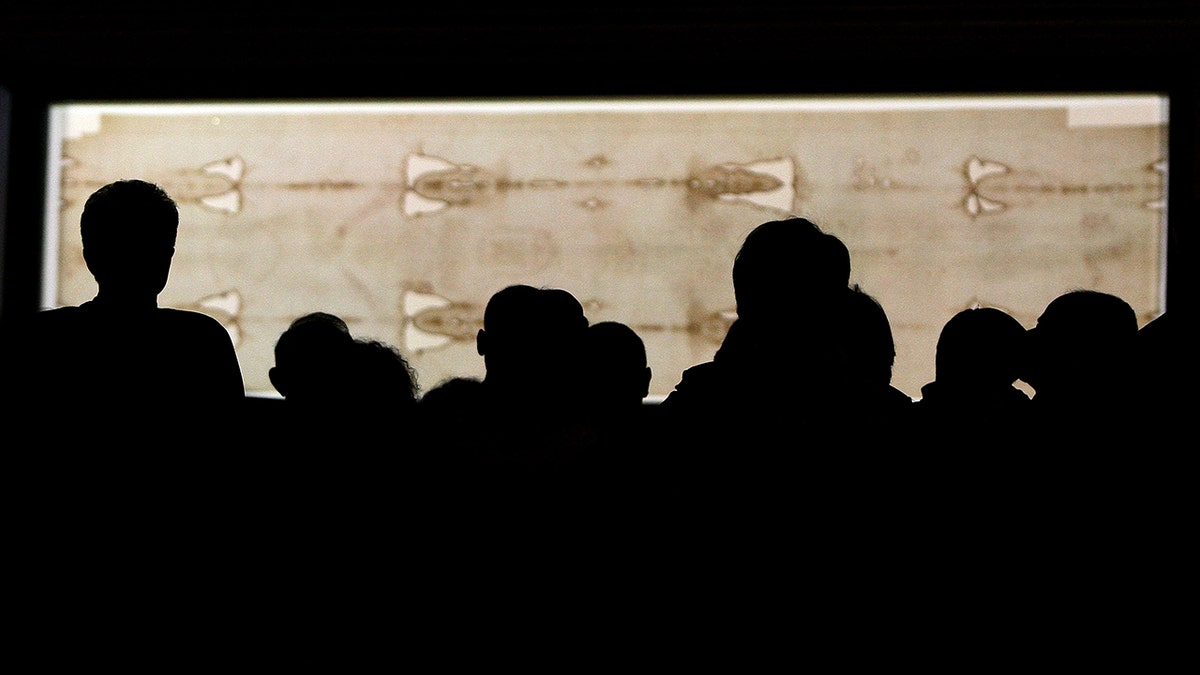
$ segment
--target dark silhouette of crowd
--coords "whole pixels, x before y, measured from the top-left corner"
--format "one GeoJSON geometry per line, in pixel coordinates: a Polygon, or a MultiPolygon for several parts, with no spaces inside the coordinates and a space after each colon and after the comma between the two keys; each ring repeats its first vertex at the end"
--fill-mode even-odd
{"type": "MultiPolygon", "coordinates": [[[[1181,391],[1177,341],[1165,313],[1142,327],[1126,300],[1094,289],[1063,289],[1028,330],[1000,307],[975,306],[947,318],[936,344],[936,375],[915,401],[890,383],[897,350],[886,310],[868,290],[851,283],[851,256],[845,242],[804,217],[766,221],[749,233],[731,263],[737,317],[711,360],[691,366],[661,403],[647,402],[652,372],[641,336],[617,320],[590,323],[579,300],[566,289],[515,284],[496,289],[486,306],[475,344],[487,374],[422,385],[402,351],[386,341],[352,334],[344,319],[315,307],[279,334],[269,375],[279,399],[250,400],[228,332],[205,314],[161,307],[180,216],[173,200],[155,184],[125,179],[102,187],[88,199],[80,220],[84,257],[100,290],[82,305],[5,318],[2,359],[10,453],[20,457],[27,506],[58,527],[31,527],[38,545],[75,538],[44,561],[67,578],[79,550],[111,562],[122,545],[144,554],[187,550],[211,567],[230,546],[277,572],[272,589],[297,580],[296,560],[340,561],[335,573],[396,581],[401,563],[425,555],[421,579],[509,579],[590,577],[595,583],[659,588],[681,606],[700,582],[714,599],[713,577],[734,578],[748,594],[785,592],[770,585],[801,575],[814,596],[840,594],[850,604],[881,593],[902,604],[929,602],[953,613],[951,586],[1007,616],[1032,593],[1053,589],[1062,602],[1097,607],[1088,589],[1106,595],[1103,616],[1145,609],[1111,575],[1145,575],[1169,550],[1181,503],[1173,470],[1181,391]],[[262,450],[249,451],[217,433],[215,420],[235,420],[262,450]],[[928,596],[898,591],[917,584],[928,596]]],[[[152,574],[167,585],[171,571],[152,574]]]]}

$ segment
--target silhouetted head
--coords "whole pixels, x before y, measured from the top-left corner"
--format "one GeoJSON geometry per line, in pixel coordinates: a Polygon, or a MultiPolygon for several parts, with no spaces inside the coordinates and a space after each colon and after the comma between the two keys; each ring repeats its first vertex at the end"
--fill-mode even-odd
{"type": "Polygon", "coordinates": [[[162,188],[152,183],[139,180],[121,180],[103,186],[90,195],[85,203],[80,222],[80,228],[85,262],[104,295],[122,298],[155,298],[166,285],[180,221],[177,205],[162,188]]]}
{"type": "Polygon", "coordinates": [[[441,413],[458,413],[470,410],[470,406],[478,402],[482,385],[481,379],[467,376],[453,376],[439,382],[422,394],[418,402],[426,409],[441,413]]]}
{"type": "Polygon", "coordinates": [[[632,408],[640,406],[648,393],[653,370],[647,365],[647,355],[643,339],[628,325],[617,321],[604,321],[589,325],[585,353],[585,367],[588,373],[589,397],[601,405],[612,407],[632,408]]]}
{"type": "Polygon", "coordinates": [[[477,351],[485,360],[485,382],[550,394],[578,376],[579,358],[588,323],[581,304],[573,295],[563,289],[541,288],[520,284],[507,287],[493,294],[485,307],[483,328],[476,335],[477,351]]]}
{"type": "Polygon", "coordinates": [[[1011,386],[1019,377],[1021,372],[1022,352],[1026,330],[1016,318],[1004,311],[993,307],[974,307],[959,311],[946,322],[940,332],[936,347],[935,364],[935,380],[955,384],[989,386],[1011,386]]]}
{"type": "Polygon", "coordinates": [[[1025,367],[1021,378],[1035,389],[1037,394],[1064,388],[1085,391],[1089,388],[1107,391],[1128,377],[1138,325],[1135,311],[1126,301],[1115,295],[1091,290],[1075,290],[1063,294],[1052,300],[1039,317],[1035,327],[1027,331],[1025,367]]]}
{"type": "Polygon", "coordinates": [[[328,396],[331,391],[337,391],[337,380],[345,366],[349,348],[354,341],[346,324],[340,317],[326,312],[313,312],[295,319],[277,340],[274,349],[275,364],[269,371],[268,375],[275,389],[285,398],[301,401],[328,396]]]}
{"type": "Polygon", "coordinates": [[[844,242],[834,235],[823,231],[813,222],[805,218],[794,217],[760,224],[746,236],[734,260],[732,277],[738,317],[756,322],[771,321],[779,317],[794,315],[798,308],[823,307],[828,298],[845,290],[850,279],[850,254],[844,242]]]}
{"type": "Polygon", "coordinates": [[[381,340],[359,338],[353,340],[345,373],[345,394],[353,400],[362,402],[364,406],[391,410],[416,403],[419,392],[417,374],[397,347],[381,340]]]}
{"type": "Polygon", "coordinates": [[[845,292],[841,325],[833,328],[841,332],[840,343],[845,344],[847,366],[855,376],[872,384],[890,385],[896,353],[893,334],[887,314],[878,300],[856,285],[845,292]]]}

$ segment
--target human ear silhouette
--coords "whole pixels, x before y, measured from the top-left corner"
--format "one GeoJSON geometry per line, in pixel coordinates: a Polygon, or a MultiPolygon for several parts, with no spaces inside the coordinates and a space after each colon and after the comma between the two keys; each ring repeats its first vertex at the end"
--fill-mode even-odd
{"type": "Polygon", "coordinates": [[[481,356],[485,356],[487,351],[486,344],[487,337],[484,328],[477,331],[476,342],[477,354],[481,356]]]}
{"type": "Polygon", "coordinates": [[[270,381],[278,393],[286,397],[289,392],[288,379],[284,371],[274,365],[268,371],[268,376],[270,381]]]}

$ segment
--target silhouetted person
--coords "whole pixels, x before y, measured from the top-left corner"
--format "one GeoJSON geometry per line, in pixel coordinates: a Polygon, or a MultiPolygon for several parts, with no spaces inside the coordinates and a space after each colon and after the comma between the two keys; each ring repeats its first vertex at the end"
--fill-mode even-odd
{"type": "Polygon", "coordinates": [[[416,433],[417,373],[397,347],[377,339],[354,337],[343,319],[329,312],[308,313],[292,321],[276,340],[269,378],[282,397],[264,420],[262,409],[255,421],[261,434],[259,457],[261,510],[275,516],[261,528],[269,530],[273,548],[315,561],[328,557],[327,564],[338,564],[356,554],[365,557],[358,564],[372,564],[370,550],[381,541],[379,533],[394,525],[400,499],[407,499],[422,467],[413,455],[418,449],[408,440],[416,433]]]}
{"type": "Polygon", "coordinates": [[[653,372],[648,363],[645,345],[639,334],[626,324],[616,321],[603,321],[589,325],[585,344],[583,369],[586,374],[587,398],[594,410],[612,411],[619,414],[641,410],[644,400],[648,395],[653,372]]]}
{"type": "Polygon", "coordinates": [[[274,346],[274,364],[268,371],[269,378],[278,393],[293,406],[322,406],[340,391],[337,380],[341,376],[348,350],[354,339],[343,319],[328,312],[312,312],[297,318],[281,333],[274,346]]]}
{"type": "Polygon", "coordinates": [[[18,418],[37,432],[53,432],[57,438],[73,436],[89,444],[115,440],[120,448],[150,448],[169,453],[172,434],[185,432],[195,442],[205,433],[224,434],[233,415],[240,411],[245,391],[239,364],[229,332],[215,318],[195,311],[158,307],[158,296],[167,283],[179,224],[177,204],[159,186],[140,180],[121,180],[101,187],[87,198],[80,220],[83,257],[99,288],[94,298],[80,305],[44,310],[10,325],[6,388],[19,413],[18,418]]]}
{"type": "Polygon", "coordinates": [[[22,506],[19,520],[31,536],[15,548],[36,561],[49,582],[38,587],[61,595],[63,606],[136,607],[165,598],[192,605],[181,579],[211,579],[216,567],[206,565],[236,521],[230,517],[227,476],[233,466],[229,449],[237,440],[245,386],[231,337],[218,320],[202,313],[158,306],[158,296],[168,281],[180,216],[175,202],[158,185],[138,180],[121,180],[96,189],[85,202],[80,220],[83,258],[99,289],[94,298],[79,305],[58,307],[15,318],[5,326],[4,371],[0,378],[12,416],[8,431],[22,444],[8,447],[15,487],[11,495],[22,506]]]}
{"type": "Polygon", "coordinates": [[[741,533],[782,526],[777,519],[803,510],[799,501],[812,499],[817,491],[837,494],[838,501],[854,502],[841,488],[849,476],[841,464],[852,454],[846,449],[877,420],[862,400],[850,397],[858,380],[849,367],[850,352],[840,333],[849,297],[850,254],[843,241],[804,218],[789,218],[760,224],[747,235],[733,261],[732,275],[737,317],[711,361],[688,368],[658,408],[662,433],[670,450],[671,482],[678,485],[690,519],[680,531],[714,528],[741,533]]]}
{"type": "Polygon", "coordinates": [[[428,390],[418,405],[422,430],[416,441],[428,460],[430,481],[421,489],[430,496],[426,510],[439,526],[427,529],[442,548],[464,545],[526,549],[551,543],[580,530],[582,510],[590,505],[591,490],[581,488],[581,460],[595,445],[582,400],[580,362],[588,325],[581,303],[566,290],[518,284],[502,288],[490,297],[484,311],[483,326],[476,334],[477,351],[484,358],[485,374],[480,380],[458,376],[428,390]],[[448,541],[438,532],[457,533],[448,541]]]}
{"type": "Polygon", "coordinates": [[[804,218],[791,218],[761,224],[748,234],[733,261],[732,276],[737,316],[712,360],[689,368],[659,407],[664,420],[688,450],[683,462],[695,462],[711,449],[720,448],[719,462],[739,461],[727,454],[735,451],[744,459],[773,457],[792,453],[809,426],[826,424],[828,410],[838,407],[836,390],[845,376],[845,354],[830,325],[849,294],[850,255],[843,241],[804,218]]]}
{"type": "Polygon", "coordinates": [[[957,312],[942,326],[936,345],[934,379],[921,388],[922,397],[914,404],[915,414],[909,455],[912,459],[913,508],[921,513],[921,520],[943,528],[935,534],[945,543],[945,531],[963,532],[960,543],[993,545],[1013,529],[1009,524],[1015,509],[1026,509],[1027,505],[1014,498],[1014,486],[1023,484],[1039,464],[1027,450],[1037,434],[1028,424],[1031,403],[1028,394],[1015,386],[1020,370],[1026,330],[1015,317],[996,307],[971,307],[957,312]]]}
{"type": "Polygon", "coordinates": [[[921,430],[920,442],[948,449],[957,447],[969,455],[981,446],[991,449],[1012,447],[1012,443],[1023,443],[1030,403],[1029,395],[1015,385],[1021,373],[1026,330],[1015,317],[996,307],[973,307],[956,312],[942,327],[936,344],[934,380],[923,385],[916,409],[921,430]]]}
{"type": "Polygon", "coordinates": [[[479,458],[477,448],[488,437],[481,427],[488,412],[481,377],[453,376],[438,382],[423,392],[417,403],[418,426],[419,431],[414,444],[415,458],[436,478],[454,481],[461,476],[479,469],[479,458]]]}
{"type": "Polygon", "coordinates": [[[477,351],[483,357],[485,365],[484,385],[503,400],[519,399],[521,405],[534,400],[562,398],[551,394],[558,391],[577,396],[580,353],[588,324],[580,302],[566,290],[554,288],[537,288],[526,285],[513,285],[500,290],[490,298],[485,308],[483,328],[477,333],[477,351]]]}
{"type": "Polygon", "coordinates": [[[1039,432],[1034,442],[1065,443],[1081,450],[1120,446],[1134,438],[1139,421],[1133,418],[1130,398],[1135,392],[1135,342],[1138,330],[1136,314],[1126,300],[1112,294],[1085,289],[1066,292],[1053,299],[1042,312],[1035,326],[1027,331],[1021,378],[1034,389],[1031,405],[1032,420],[1039,432]]]}
{"type": "Polygon", "coordinates": [[[1086,289],[1067,291],[1050,301],[1026,336],[1021,378],[1034,389],[1030,410],[1028,443],[1040,453],[1029,481],[1030,503],[1039,504],[1047,538],[1054,536],[1053,526],[1070,519],[1070,528],[1077,533],[1113,525],[1110,514],[1123,509],[1128,515],[1137,506],[1148,455],[1132,451],[1144,442],[1146,423],[1138,414],[1135,365],[1138,324],[1134,310],[1124,299],[1112,294],[1086,289]]]}
{"type": "Polygon", "coordinates": [[[377,413],[381,418],[390,417],[389,423],[394,427],[401,416],[412,417],[420,391],[417,373],[408,360],[395,345],[378,339],[356,338],[350,346],[350,356],[344,393],[353,401],[362,403],[362,410],[377,413]]]}
{"type": "Polygon", "coordinates": [[[479,383],[459,380],[453,392],[442,392],[445,382],[429,391],[421,405],[429,450],[444,453],[447,461],[490,471],[496,469],[533,470],[572,464],[586,439],[583,433],[580,360],[588,323],[579,301],[566,290],[517,284],[493,293],[485,308],[483,326],[476,335],[477,352],[484,358],[485,374],[479,383]]]}
{"type": "MultiPolygon", "coordinates": [[[[382,469],[394,469],[396,463],[412,457],[415,449],[406,443],[402,452],[373,455],[348,448],[362,448],[378,443],[380,438],[416,432],[416,409],[419,390],[416,372],[398,348],[382,340],[354,337],[343,319],[331,313],[317,311],[296,318],[278,338],[274,348],[275,363],[267,373],[283,400],[270,407],[272,420],[255,419],[267,440],[274,438],[274,446],[286,448],[295,460],[305,459],[313,463],[293,462],[293,468],[313,472],[318,481],[329,477],[331,456],[344,466],[357,458],[370,458],[382,469]],[[377,463],[386,459],[393,463],[386,467],[377,463]]],[[[360,479],[373,478],[379,473],[360,464],[360,479]]]]}
{"type": "MultiPolygon", "coordinates": [[[[376,339],[354,337],[341,317],[325,312],[313,312],[297,318],[280,336],[274,348],[275,364],[269,369],[269,378],[286,403],[300,415],[322,417],[375,413],[406,414],[416,403],[419,392],[417,375],[405,356],[392,344],[376,339]]],[[[339,425],[353,420],[339,419],[339,425]]]]}
{"type": "Polygon", "coordinates": [[[585,343],[583,365],[584,400],[590,428],[595,435],[595,447],[582,465],[599,506],[614,516],[633,516],[636,523],[650,517],[647,509],[661,507],[669,496],[662,449],[663,440],[657,432],[657,405],[646,402],[653,374],[642,338],[633,328],[619,321],[601,321],[590,325],[585,343]]]}
{"type": "Polygon", "coordinates": [[[1021,509],[1014,515],[1023,527],[1022,543],[1037,552],[1041,565],[1089,589],[1112,586],[1104,599],[1105,608],[1117,608],[1136,599],[1134,605],[1141,605],[1145,586],[1157,584],[1178,554],[1172,542],[1185,527],[1177,514],[1184,504],[1177,497],[1186,487],[1176,483],[1181,467],[1147,440],[1161,432],[1139,413],[1136,367],[1137,317],[1128,302],[1113,294],[1085,289],[1068,291],[1051,300],[1027,334],[1022,379],[1034,389],[1028,443],[1031,455],[1027,475],[1008,489],[1020,492],[1021,509]]]}
{"type": "MultiPolygon", "coordinates": [[[[315,435],[327,434],[323,460],[315,463],[315,486],[329,501],[323,513],[343,515],[331,524],[330,532],[343,539],[348,531],[358,535],[349,545],[357,546],[374,539],[393,525],[397,503],[408,503],[408,497],[423,483],[425,466],[413,439],[419,432],[417,413],[418,380],[415,371],[397,347],[383,340],[359,337],[346,344],[341,371],[335,381],[335,388],[328,393],[326,411],[306,410],[308,418],[324,415],[326,419],[315,435]]],[[[312,442],[302,436],[297,440],[301,443],[312,442]]]]}
{"type": "Polygon", "coordinates": [[[338,394],[343,388],[339,381],[344,375],[348,349],[354,338],[344,320],[332,313],[316,311],[296,317],[278,337],[273,348],[274,361],[268,372],[268,378],[281,398],[261,397],[246,397],[246,424],[255,439],[253,445],[260,447],[287,448],[287,452],[312,449],[336,436],[336,431],[328,431],[332,420],[341,418],[341,414],[330,409],[330,401],[342,402],[338,394]],[[313,434],[321,430],[321,439],[313,434]]]}
{"type": "Polygon", "coordinates": [[[419,405],[427,408],[433,413],[440,414],[444,413],[451,414],[462,405],[466,405],[479,400],[482,394],[480,390],[482,378],[463,376],[451,376],[439,382],[424,392],[419,400],[419,405]]]}
{"type": "Polygon", "coordinates": [[[888,315],[879,300],[855,285],[848,292],[840,324],[843,337],[839,342],[845,346],[845,364],[851,378],[847,393],[857,404],[858,414],[875,416],[876,421],[871,426],[872,432],[881,439],[899,437],[906,433],[913,411],[911,397],[891,383],[896,354],[894,337],[888,315]]]}

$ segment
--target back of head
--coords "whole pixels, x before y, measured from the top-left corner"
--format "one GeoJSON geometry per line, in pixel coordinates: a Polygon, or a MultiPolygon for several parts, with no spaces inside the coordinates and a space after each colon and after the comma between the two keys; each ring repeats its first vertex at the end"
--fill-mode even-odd
{"type": "Polygon", "coordinates": [[[1057,336],[1062,336],[1076,342],[1099,343],[1114,341],[1124,342],[1138,330],[1136,313],[1126,301],[1115,295],[1093,290],[1081,289],[1067,292],[1052,300],[1039,317],[1036,329],[1057,336]]]}
{"type": "Polygon", "coordinates": [[[577,333],[588,326],[581,303],[571,294],[563,289],[534,287],[522,284],[507,286],[493,294],[486,305],[484,315],[484,329],[494,336],[516,336],[523,339],[543,334],[577,333]]]}
{"type": "Polygon", "coordinates": [[[1072,290],[1053,299],[1039,317],[1035,327],[1026,332],[1026,368],[1022,378],[1041,394],[1045,388],[1063,385],[1086,387],[1096,383],[1121,381],[1128,377],[1138,328],[1136,313],[1126,301],[1115,295],[1092,290],[1072,290]]]}
{"type": "Polygon", "coordinates": [[[295,319],[279,337],[274,348],[275,365],[269,371],[270,378],[277,391],[286,398],[301,401],[327,396],[336,389],[335,381],[344,366],[344,361],[353,339],[347,326],[341,318],[325,312],[313,312],[295,319]]]}
{"type": "Polygon", "coordinates": [[[602,321],[588,327],[585,355],[588,378],[589,395],[600,404],[632,407],[640,405],[648,393],[652,373],[647,363],[647,355],[643,339],[628,325],[617,321],[602,321]]]}
{"type": "Polygon", "coordinates": [[[845,345],[849,371],[872,385],[890,385],[895,356],[894,338],[886,312],[878,300],[856,285],[845,292],[845,301],[842,306],[841,325],[834,328],[842,335],[841,342],[845,345]]]}
{"type": "Polygon", "coordinates": [[[162,188],[152,183],[139,180],[121,180],[103,186],[90,195],[85,203],[79,224],[85,261],[102,289],[127,290],[137,293],[151,291],[156,295],[165,286],[178,232],[179,216],[177,205],[162,188]]]}
{"type": "Polygon", "coordinates": [[[734,260],[732,276],[738,317],[758,322],[796,314],[796,308],[823,307],[830,296],[845,290],[850,278],[850,254],[845,244],[835,235],[825,232],[809,219],[793,217],[762,223],[746,236],[734,260]]]}
{"type": "Polygon", "coordinates": [[[477,350],[485,359],[485,380],[493,383],[516,384],[543,390],[576,376],[579,354],[588,324],[582,305],[573,295],[563,289],[541,288],[520,284],[507,287],[493,294],[485,307],[483,327],[477,335],[477,350]]]}
{"type": "Polygon", "coordinates": [[[936,347],[935,365],[937,381],[961,385],[1006,386],[1013,384],[1019,377],[1021,358],[1025,329],[1016,318],[1000,309],[992,307],[974,307],[959,311],[947,321],[940,332],[936,347]]]}
{"type": "Polygon", "coordinates": [[[395,410],[416,403],[419,391],[416,373],[398,348],[384,341],[360,338],[354,340],[350,347],[349,359],[345,371],[344,393],[347,398],[377,409],[395,410]]]}

